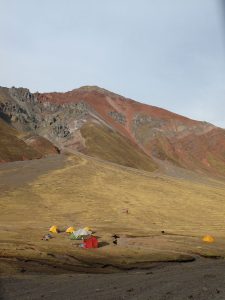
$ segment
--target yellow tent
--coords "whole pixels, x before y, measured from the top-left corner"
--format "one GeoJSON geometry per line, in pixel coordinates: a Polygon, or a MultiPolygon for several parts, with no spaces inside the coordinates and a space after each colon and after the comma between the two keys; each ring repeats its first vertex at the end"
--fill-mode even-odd
{"type": "Polygon", "coordinates": [[[83,229],[87,231],[91,231],[93,230],[89,227],[84,227],[83,229]]]}
{"type": "Polygon", "coordinates": [[[66,233],[70,233],[70,234],[74,232],[75,230],[75,228],[71,226],[72,227],[68,227],[66,231],[66,233]]]}
{"type": "Polygon", "coordinates": [[[203,237],[202,240],[203,241],[209,243],[213,243],[215,240],[212,236],[208,235],[207,235],[203,237]]]}
{"type": "Polygon", "coordinates": [[[49,231],[52,233],[58,233],[58,227],[55,225],[54,225],[50,227],[49,231]]]}

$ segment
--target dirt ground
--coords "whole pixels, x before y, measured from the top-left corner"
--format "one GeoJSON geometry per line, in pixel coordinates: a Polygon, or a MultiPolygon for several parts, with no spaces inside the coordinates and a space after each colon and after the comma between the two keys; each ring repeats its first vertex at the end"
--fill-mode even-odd
{"type": "Polygon", "coordinates": [[[24,274],[13,276],[4,276],[0,277],[0,286],[1,300],[12,300],[10,299],[24,300],[33,299],[31,300],[47,299],[51,300],[88,299],[100,299],[104,300],[117,299],[138,299],[143,300],[147,299],[158,300],[184,300],[188,299],[203,300],[225,300],[225,260],[215,259],[198,258],[196,261],[185,263],[164,263],[156,264],[148,269],[142,270],[137,269],[130,271],[111,274],[94,274],[76,273],[52,275],[35,274],[31,275],[24,274]]]}

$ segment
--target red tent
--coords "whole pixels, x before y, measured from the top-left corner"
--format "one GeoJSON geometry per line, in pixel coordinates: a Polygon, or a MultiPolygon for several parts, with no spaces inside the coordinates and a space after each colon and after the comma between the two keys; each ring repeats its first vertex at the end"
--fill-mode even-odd
{"type": "Polygon", "coordinates": [[[84,243],[84,248],[98,248],[98,241],[96,237],[92,236],[91,237],[85,240],[84,239],[83,245],[84,243]]]}

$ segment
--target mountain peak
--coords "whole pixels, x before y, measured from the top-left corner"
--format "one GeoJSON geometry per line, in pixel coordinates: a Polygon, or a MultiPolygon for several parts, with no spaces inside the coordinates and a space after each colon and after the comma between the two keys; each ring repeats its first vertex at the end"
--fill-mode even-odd
{"type": "Polygon", "coordinates": [[[98,92],[104,91],[109,92],[109,91],[101,87],[94,85],[85,85],[87,86],[82,86],[76,89],[73,89],[73,91],[79,90],[86,91],[100,91],[98,92]]]}
{"type": "Polygon", "coordinates": [[[94,93],[103,95],[110,96],[114,98],[115,97],[121,97],[119,98],[124,99],[126,98],[121,95],[117,94],[111,91],[101,87],[97,86],[92,86],[86,85],[88,86],[82,86],[76,89],[74,89],[70,92],[73,93],[94,93]]]}

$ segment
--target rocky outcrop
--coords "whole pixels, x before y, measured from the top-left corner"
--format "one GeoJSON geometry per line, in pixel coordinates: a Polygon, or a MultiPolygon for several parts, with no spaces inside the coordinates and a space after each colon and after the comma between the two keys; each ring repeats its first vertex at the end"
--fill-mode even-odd
{"type": "Polygon", "coordinates": [[[87,104],[81,101],[77,103],[59,105],[61,104],[40,101],[38,97],[39,93],[33,94],[27,89],[19,88],[4,89],[6,88],[0,88],[0,93],[5,94],[0,99],[0,115],[6,120],[15,128],[21,131],[45,137],[62,148],[64,139],[72,138],[73,132],[79,129],[85,121],[89,111],[87,104]]]}
{"type": "Polygon", "coordinates": [[[110,114],[108,115],[112,117],[112,119],[113,119],[117,122],[123,125],[125,125],[126,121],[126,118],[124,114],[123,116],[123,114],[116,111],[111,111],[107,114],[110,114]]]}

